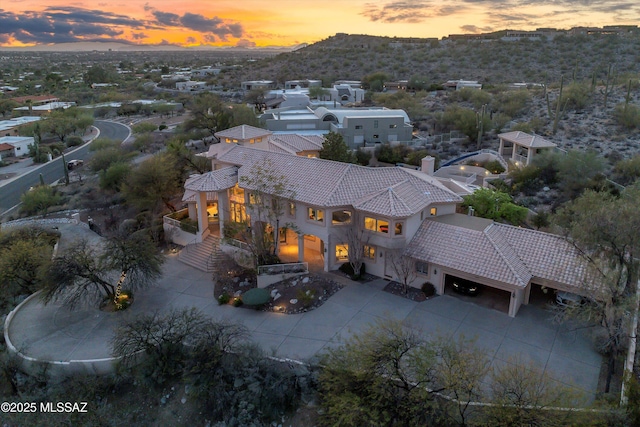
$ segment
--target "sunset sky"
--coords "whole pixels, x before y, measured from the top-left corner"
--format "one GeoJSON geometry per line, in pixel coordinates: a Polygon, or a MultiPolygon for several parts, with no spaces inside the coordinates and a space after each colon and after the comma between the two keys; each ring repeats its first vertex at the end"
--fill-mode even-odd
{"type": "Polygon", "coordinates": [[[451,34],[488,32],[507,28],[530,30],[540,27],[569,28],[575,26],[597,26],[623,24],[640,25],[640,0],[392,0],[388,1],[354,0],[276,0],[268,1],[246,0],[193,0],[184,2],[172,0],[85,1],[39,0],[1,0],[0,5],[0,46],[24,46],[85,41],[111,41],[138,44],[171,44],[183,46],[213,45],[220,46],[287,46],[318,41],[338,32],[403,37],[442,37],[451,34]]]}

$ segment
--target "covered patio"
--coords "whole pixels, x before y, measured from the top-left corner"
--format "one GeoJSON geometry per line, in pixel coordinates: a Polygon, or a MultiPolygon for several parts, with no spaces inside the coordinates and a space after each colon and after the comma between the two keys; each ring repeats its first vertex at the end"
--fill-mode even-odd
{"type": "Polygon", "coordinates": [[[503,133],[498,135],[500,143],[499,148],[499,154],[507,160],[511,160],[516,166],[525,166],[530,164],[537,155],[544,151],[555,149],[558,145],[538,135],[532,135],[519,131],[503,133]]]}

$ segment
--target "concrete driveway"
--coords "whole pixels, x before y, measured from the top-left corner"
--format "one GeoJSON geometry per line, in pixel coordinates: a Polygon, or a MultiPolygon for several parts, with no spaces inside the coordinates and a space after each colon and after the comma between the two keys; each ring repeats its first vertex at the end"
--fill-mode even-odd
{"type": "Polygon", "coordinates": [[[16,312],[8,328],[8,334],[15,347],[24,354],[41,360],[60,361],[106,358],[110,356],[109,341],[117,324],[123,319],[132,318],[139,314],[174,308],[195,307],[213,318],[231,320],[245,325],[251,333],[251,338],[265,348],[282,357],[305,360],[363,330],[379,319],[394,318],[417,330],[426,337],[440,336],[475,338],[477,345],[486,350],[495,367],[512,362],[515,357],[545,371],[555,380],[586,392],[588,396],[595,396],[602,359],[594,350],[589,339],[582,332],[552,322],[549,312],[537,307],[522,306],[516,318],[511,318],[506,314],[446,295],[418,303],[382,291],[387,282],[381,279],[365,284],[350,284],[331,297],[322,307],[306,313],[293,315],[262,312],[249,309],[218,305],[214,298],[211,274],[202,272],[181,263],[175,255],[169,255],[164,266],[164,275],[155,286],[137,293],[135,302],[130,309],[119,313],[106,313],[94,308],[70,311],[56,304],[43,305],[37,298],[31,299],[16,312]]]}

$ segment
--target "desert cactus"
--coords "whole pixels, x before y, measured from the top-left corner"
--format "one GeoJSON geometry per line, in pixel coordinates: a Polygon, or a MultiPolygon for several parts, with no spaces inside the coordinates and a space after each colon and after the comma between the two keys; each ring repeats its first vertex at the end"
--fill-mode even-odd
{"type": "Polygon", "coordinates": [[[557,99],[555,112],[552,114],[550,102],[548,92],[545,94],[547,103],[547,108],[549,116],[553,121],[553,127],[552,132],[554,135],[557,131],[560,118],[564,115],[569,99],[564,100],[564,105],[562,97],[564,84],[564,75],[561,78],[559,95],[557,99]]]}
{"type": "Polygon", "coordinates": [[[611,92],[612,94],[614,84],[616,77],[616,72],[615,68],[613,64],[609,64],[607,74],[606,81],[602,81],[605,86],[604,90],[601,90],[604,96],[604,108],[607,108],[608,97],[611,92]]]}

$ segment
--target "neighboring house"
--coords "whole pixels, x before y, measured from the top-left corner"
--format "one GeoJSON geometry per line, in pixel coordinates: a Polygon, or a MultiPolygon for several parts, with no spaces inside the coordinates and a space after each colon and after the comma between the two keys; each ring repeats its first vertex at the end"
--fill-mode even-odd
{"type": "Polygon", "coordinates": [[[538,135],[531,135],[527,133],[519,131],[511,131],[513,132],[502,133],[498,135],[499,139],[499,154],[506,159],[510,160],[517,166],[524,165],[528,165],[532,162],[534,158],[542,152],[555,149],[558,145],[538,135]]]}
{"type": "Polygon", "coordinates": [[[267,109],[280,108],[305,108],[311,105],[308,93],[309,93],[308,89],[302,88],[296,88],[294,89],[272,90],[266,93],[265,96],[264,103],[267,109]]]}
{"type": "Polygon", "coordinates": [[[59,101],[59,98],[48,94],[43,95],[33,95],[17,97],[11,98],[11,100],[19,104],[24,105],[31,103],[32,106],[42,105],[59,101]]]}
{"type": "Polygon", "coordinates": [[[456,80],[450,80],[443,84],[444,89],[451,89],[460,90],[464,88],[482,89],[482,85],[478,81],[456,80]]]}
{"type": "Polygon", "coordinates": [[[14,155],[14,148],[12,145],[5,143],[0,143],[0,160],[7,157],[13,157],[14,155]]]}
{"type": "Polygon", "coordinates": [[[210,77],[218,75],[221,71],[221,69],[219,68],[205,68],[201,69],[191,70],[191,77],[194,78],[203,78],[210,77]]]}
{"type": "MultiPolygon", "coordinates": [[[[0,137],[0,144],[5,145],[10,145],[13,149],[11,156],[16,157],[24,156],[28,155],[29,150],[28,146],[34,144],[34,137],[9,136],[0,137]]],[[[2,157],[6,157],[3,152],[2,157]]]]}
{"type": "Polygon", "coordinates": [[[277,84],[273,81],[267,80],[261,80],[259,81],[245,81],[241,82],[241,87],[243,91],[248,91],[256,89],[275,89],[277,84]]]}
{"type": "Polygon", "coordinates": [[[20,127],[29,123],[31,123],[43,119],[39,116],[20,116],[22,117],[17,117],[6,120],[0,120],[0,136],[17,136],[20,127]]]}
{"type": "Polygon", "coordinates": [[[318,87],[322,87],[322,80],[315,80],[305,79],[303,80],[293,80],[285,81],[285,86],[284,84],[285,89],[295,89],[296,87],[303,88],[318,87]]]}
{"type": "Polygon", "coordinates": [[[104,88],[109,87],[116,87],[120,86],[116,83],[92,83],[91,86],[92,89],[104,88]]]}
{"type": "Polygon", "coordinates": [[[456,207],[463,200],[443,182],[432,176],[433,160],[426,157],[421,170],[399,168],[373,168],[276,152],[267,152],[248,145],[228,144],[211,145],[207,156],[212,160],[212,172],[190,177],[185,183],[184,201],[190,218],[198,223],[198,231],[188,235],[172,220],[165,220],[165,234],[181,245],[203,240],[210,234],[224,235],[225,222],[249,222],[255,229],[252,204],[256,196],[243,177],[251,176],[255,165],[270,168],[276,176],[282,176],[287,189],[284,212],[278,223],[279,252],[306,262],[321,260],[325,271],[335,270],[348,260],[349,251],[356,245],[362,249],[366,272],[389,279],[397,279],[391,261],[392,255],[401,253],[416,260],[417,279],[410,285],[419,287],[426,282],[433,283],[438,293],[443,294],[453,278],[469,279],[492,288],[503,297],[510,316],[515,316],[521,304],[527,304],[532,290],[540,291],[541,287],[577,292],[585,280],[586,272],[574,247],[559,236],[496,223],[489,220],[456,214],[456,207]]]}
{"type": "Polygon", "coordinates": [[[349,148],[354,149],[370,144],[400,141],[411,141],[413,129],[406,111],[395,109],[377,108],[367,109],[318,107],[314,110],[310,108],[302,109],[288,109],[268,110],[260,117],[268,129],[275,132],[324,130],[341,134],[349,148]]]}
{"type": "Polygon", "coordinates": [[[35,105],[19,107],[15,108],[13,111],[21,115],[42,115],[47,114],[55,110],[63,110],[71,107],[77,104],[74,102],[51,102],[49,103],[35,105]]]}
{"type": "Polygon", "coordinates": [[[328,89],[327,90],[330,100],[335,102],[342,103],[355,103],[364,101],[365,90],[359,87],[360,83],[361,82],[357,82],[358,86],[354,87],[355,83],[344,83],[334,84],[332,88],[328,89]]]}
{"type": "Polygon", "coordinates": [[[408,86],[408,80],[400,80],[398,81],[393,81],[385,82],[384,84],[383,91],[388,92],[406,91],[408,86]]]}
{"type": "Polygon", "coordinates": [[[182,91],[201,91],[205,89],[207,85],[206,82],[202,81],[182,81],[180,82],[176,82],[176,89],[182,91]]]}

